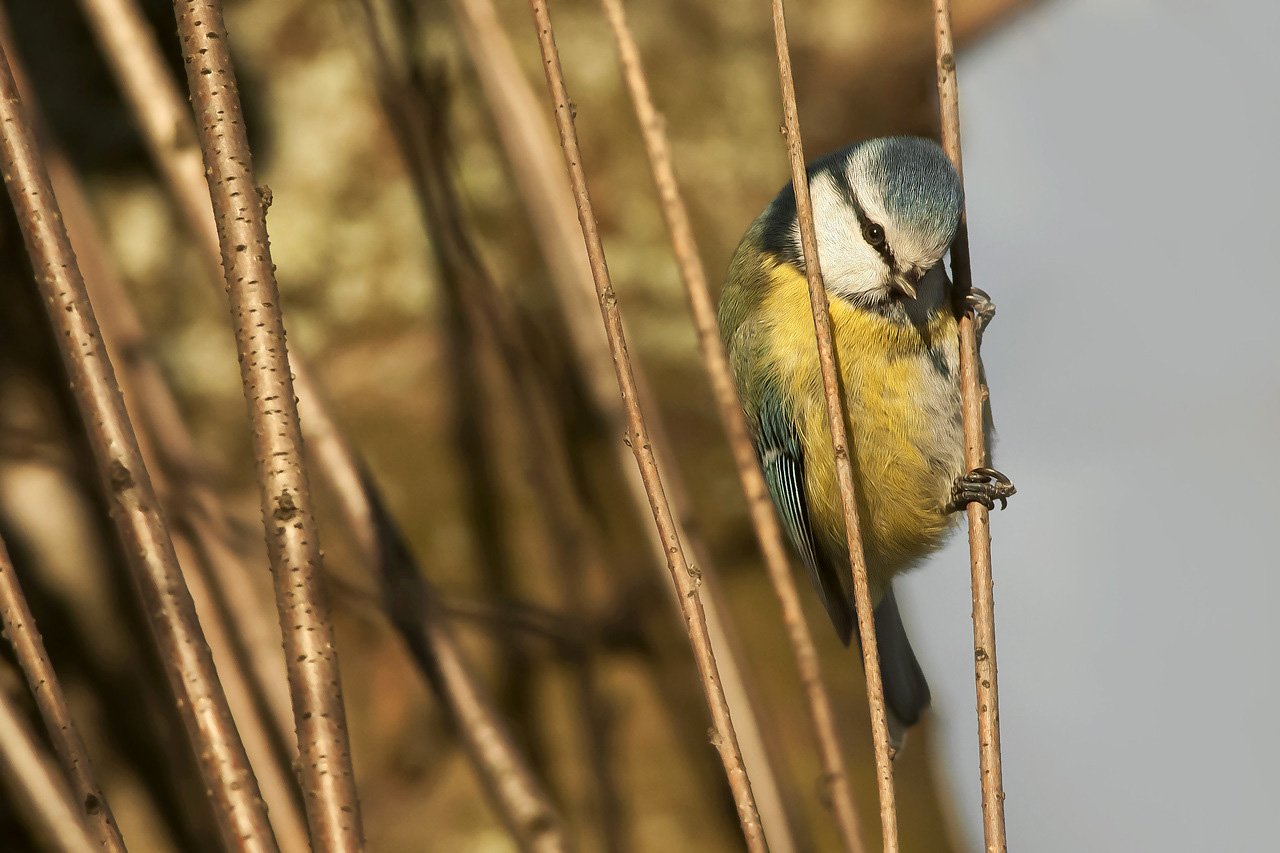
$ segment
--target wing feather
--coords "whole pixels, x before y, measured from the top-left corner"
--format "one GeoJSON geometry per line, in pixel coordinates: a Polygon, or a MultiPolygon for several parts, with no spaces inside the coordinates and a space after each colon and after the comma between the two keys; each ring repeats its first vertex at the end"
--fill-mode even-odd
{"type": "Polygon", "coordinates": [[[789,540],[808,570],[836,631],[846,645],[850,642],[853,629],[852,597],[839,575],[824,557],[811,522],[806,493],[803,448],[798,430],[781,394],[773,387],[767,385],[757,399],[756,418],[756,445],[769,491],[789,540]]]}

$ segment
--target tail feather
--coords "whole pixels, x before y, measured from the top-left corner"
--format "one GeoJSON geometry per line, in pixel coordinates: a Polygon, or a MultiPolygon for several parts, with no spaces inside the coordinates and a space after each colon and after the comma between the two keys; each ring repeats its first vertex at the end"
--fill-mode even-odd
{"type": "Polygon", "coordinates": [[[928,684],[912,649],[903,624],[893,591],[891,586],[875,609],[875,625],[880,661],[880,667],[892,738],[896,747],[900,747],[905,737],[906,730],[917,723],[931,700],[928,684]]]}

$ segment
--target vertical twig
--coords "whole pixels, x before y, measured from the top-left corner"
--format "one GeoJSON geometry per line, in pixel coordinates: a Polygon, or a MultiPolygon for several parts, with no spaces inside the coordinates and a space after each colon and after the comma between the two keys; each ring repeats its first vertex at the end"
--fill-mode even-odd
{"type": "MultiPolygon", "coordinates": [[[[523,759],[452,635],[434,608],[439,594],[426,582],[355,452],[330,413],[327,402],[300,354],[291,354],[295,390],[310,457],[338,501],[338,508],[362,558],[373,568],[383,586],[389,616],[459,728],[470,757],[501,816],[527,848],[551,851],[565,849],[557,812],[523,759]]],[[[157,46],[132,0],[81,0],[170,193],[178,200],[189,230],[198,237],[205,264],[221,279],[220,251],[201,158],[187,156],[187,141],[197,139],[190,114],[164,68],[157,46]]]]}
{"type": "Polygon", "coordinates": [[[859,827],[829,695],[823,683],[817,653],[801,605],[778,520],[771,503],[718,330],[713,301],[673,165],[664,119],[653,103],[636,42],[626,22],[622,0],[602,0],[615,36],[624,78],[630,91],[680,273],[690,304],[702,356],[734,458],[759,544],[779,603],[807,699],[839,828],[847,850],[862,851],[859,827]]]}
{"type": "MultiPolygon", "coordinates": [[[[1007,847],[1002,776],[993,583],[991,561],[989,511],[984,505],[972,501],[967,508],[970,546],[976,689],[984,836],[987,853],[1004,853],[1007,847]]],[[[985,390],[981,385],[975,324],[971,312],[963,311],[959,317],[960,373],[966,469],[985,466],[984,408],[985,390]]],[[[956,67],[949,0],[934,0],[935,45],[943,147],[959,175],[963,176],[956,67]]],[[[966,215],[962,217],[950,251],[958,301],[971,289],[971,272],[966,215]]]]}
{"type": "Polygon", "coordinates": [[[790,161],[803,254],[813,314],[829,430],[831,435],[848,548],[852,569],[856,613],[861,641],[875,750],[883,844],[886,853],[898,850],[897,820],[891,754],[874,618],[854,489],[851,446],[847,430],[827,295],[822,279],[818,251],[785,24],[783,0],[772,0],[772,15],[784,114],[784,132],[790,161]]]}
{"type": "MultiPolygon", "coordinates": [[[[610,435],[626,431],[626,418],[613,373],[606,336],[601,327],[594,281],[581,236],[574,199],[564,179],[563,160],[536,93],[521,71],[512,45],[490,0],[453,0],[455,14],[517,188],[551,278],[558,307],[567,323],[571,351],[595,411],[606,421],[610,435]]],[[[774,767],[779,751],[763,721],[737,646],[715,568],[677,515],[676,534],[703,570],[702,601],[722,681],[771,848],[780,853],[797,849],[789,819],[787,790],[774,767]]],[[[609,442],[637,519],[648,528],[657,571],[666,563],[666,549],[656,530],[646,523],[650,513],[645,485],[625,445],[609,442]]],[[[661,441],[656,448],[662,475],[673,504],[680,507],[678,467],[665,458],[661,441]]],[[[642,395],[646,386],[642,363],[632,364],[642,395]]],[[[658,412],[649,412],[650,432],[662,433],[658,412]]],[[[675,651],[662,637],[657,642],[660,655],[675,651]]],[[[663,585],[679,608],[678,595],[664,580],[663,585]]]]}
{"type": "Polygon", "coordinates": [[[93,853],[100,849],[83,821],[83,814],[49,759],[43,752],[34,736],[5,692],[0,689],[0,779],[4,780],[13,798],[22,805],[37,838],[63,853],[93,853]]]}
{"type": "Polygon", "coordinates": [[[250,768],[202,632],[132,428],[43,165],[37,153],[7,61],[0,61],[0,140],[3,152],[3,172],[52,324],[62,344],[61,351],[109,503],[127,554],[185,725],[226,844],[269,851],[277,849],[255,779],[250,768]]]}
{"type": "Polygon", "coordinates": [[[314,516],[283,321],[265,221],[265,205],[256,182],[219,0],[175,0],[179,31],[219,237],[246,398],[252,424],[263,518],[272,566],[295,717],[303,793],[313,846],[323,850],[360,850],[363,834],[351,758],[333,629],[322,584],[323,560],[314,516]]]}
{"type": "MultiPolygon", "coordinates": [[[[222,509],[201,476],[195,447],[127,292],[110,263],[104,241],[75,172],[57,145],[44,141],[46,167],[92,302],[98,307],[105,346],[119,374],[127,410],[135,421],[142,455],[172,521],[175,549],[226,691],[230,707],[263,792],[277,838],[285,852],[307,848],[306,828],[292,767],[293,725],[277,626],[267,623],[267,616],[247,582],[245,570],[225,543],[230,528],[222,509]]],[[[10,66],[33,126],[40,134],[43,122],[11,40],[7,19],[0,12],[0,43],[8,53],[10,66]]]]}
{"type": "Polygon", "coordinates": [[[612,288],[583,167],[571,106],[545,0],[530,0],[548,87],[587,250],[620,391],[627,414],[629,440],[648,493],[655,524],[666,547],[668,567],[677,590],[713,722],[715,741],[733,794],[748,847],[753,850],[765,850],[763,831],[719,677],[697,586],[680,543],[664,490],[638,397],[617,300],[612,288]]]}
{"type": "Polygon", "coordinates": [[[96,835],[101,849],[115,853],[122,853],[126,849],[108,802],[96,780],[89,757],[71,715],[59,681],[47,653],[4,543],[0,539],[0,620],[34,698],[55,751],[70,782],[78,816],[96,835]]]}
{"type": "MultiPolygon", "coordinates": [[[[242,611],[229,609],[214,588],[212,559],[206,552],[208,531],[175,530],[174,544],[227,693],[229,702],[269,809],[269,816],[283,853],[301,853],[310,849],[302,802],[292,760],[292,742],[286,742],[289,752],[285,753],[280,749],[272,719],[260,704],[252,669],[243,659],[234,634],[242,611]]],[[[239,565],[227,567],[237,571],[245,570],[239,565]]],[[[279,639],[274,650],[279,657],[279,639]]]]}

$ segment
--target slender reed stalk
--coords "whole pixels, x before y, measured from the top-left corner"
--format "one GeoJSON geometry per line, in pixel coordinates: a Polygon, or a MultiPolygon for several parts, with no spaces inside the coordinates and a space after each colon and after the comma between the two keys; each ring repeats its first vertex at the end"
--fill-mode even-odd
{"type": "Polygon", "coordinates": [[[323,587],[323,560],[314,515],[278,291],[265,222],[265,204],[255,180],[226,29],[219,0],[176,0],[175,5],[189,84],[222,253],[222,261],[240,357],[241,374],[252,425],[262,510],[275,585],[296,726],[303,794],[313,847],[323,850],[360,850],[363,844],[363,832],[352,764],[333,628],[323,587]]]}
{"type": "MultiPolygon", "coordinates": [[[[966,509],[969,524],[976,691],[984,836],[987,853],[1003,853],[1007,849],[1001,752],[993,585],[988,508],[972,501],[966,509]]],[[[984,434],[984,407],[987,390],[981,384],[975,321],[970,312],[960,313],[960,370],[966,469],[986,466],[986,446],[984,434]]],[[[943,147],[958,173],[963,174],[955,53],[949,0],[934,0],[936,62],[943,147]]],[[[951,249],[952,269],[960,299],[971,290],[971,269],[966,218],[964,214],[951,249]]]]}
{"type": "Polygon", "coordinates": [[[126,849],[108,802],[96,780],[88,754],[70,713],[61,685],[49,658],[4,543],[0,539],[0,621],[35,700],[51,742],[71,786],[79,817],[97,838],[98,847],[111,853],[122,853],[126,849]]]}
{"type": "MultiPolygon", "coordinates": [[[[594,412],[606,421],[609,435],[626,432],[626,415],[618,393],[607,340],[599,321],[599,308],[594,281],[581,236],[574,198],[564,179],[562,156],[535,90],[525,78],[491,0],[453,0],[455,15],[517,189],[550,275],[557,306],[565,319],[571,353],[594,412]]],[[[675,518],[677,536],[704,571],[700,591],[720,675],[771,849],[778,853],[789,853],[797,848],[791,817],[789,789],[780,779],[775,764],[781,761],[781,752],[764,720],[764,704],[754,691],[739,648],[713,563],[678,513],[675,518]]],[[[668,560],[665,546],[654,528],[646,523],[651,511],[644,483],[625,445],[610,441],[637,519],[650,530],[656,570],[668,560]]],[[[679,468],[664,453],[664,441],[656,442],[660,472],[673,506],[681,507],[679,468]]],[[[632,363],[641,399],[647,399],[643,364],[632,363]]],[[[658,411],[647,413],[651,433],[664,433],[658,411]]],[[[660,655],[676,650],[657,637],[660,655]]],[[[674,590],[663,580],[677,608],[682,606],[674,590]]],[[[669,685],[660,685],[669,700],[672,692],[669,685]]]]}
{"type": "Polygon", "coordinates": [[[278,630],[248,580],[246,566],[226,543],[231,523],[202,476],[194,444],[125,289],[110,266],[107,251],[77,179],[61,152],[50,146],[47,159],[49,172],[92,301],[98,306],[105,344],[116,366],[129,413],[134,417],[143,457],[172,526],[175,547],[246,750],[259,781],[277,839],[285,853],[308,848],[306,828],[293,769],[293,725],[278,630]]]}
{"type": "MultiPolygon", "coordinates": [[[[189,232],[197,239],[201,258],[209,272],[210,283],[222,283],[221,249],[191,110],[166,69],[162,55],[135,0],[80,0],[81,7],[121,90],[170,195],[175,200],[189,232]]],[[[299,352],[290,355],[293,379],[311,458],[333,492],[338,495],[354,535],[362,538],[366,553],[372,553],[376,531],[363,494],[359,466],[324,401],[324,397],[308,364],[299,352]]]]}
{"type": "Polygon", "coordinates": [[[783,615],[783,619],[805,690],[836,817],[846,850],[863,851],[859,827],[829,695],[822,680],[820,664],[787,557],[781,528],[769,497],[717,325],[715,307],[674,168],[664,120],[653,103],[638,47],[626,21],[622,0],[602,0],[616,40],[624,78],[635,109],[665,219],[698,336],[699,347],[735,461],[755,532],[783,615]]]}
{"type": "Polygon", "coordinates": [[[34,834],[40,841],[61,853],[94,853],[100,848],[84,822],[83,811],[77,804],[53,765],[5,692],[0,689],[0,778],[29,820],[34,834]]]}
{"type": "MultiPolygon", "coordinates": [[[[266,613],[247,581],[246,569],[227,544],[230,522],[202,476],[195,446],[126,289],[118,278],[78,177],[58,145],[44,144],[46,166],[92,302],[98,306],[100,323],[109,356],[117,367],[127,410],[134,419],[142,454],[173,527],[175,547],[251,763],[259,779],[278,841],[287,853],[309,847],[293,768],[293,726],[278,627],[268,623],[266,613]]],[[[9,38],[7,23],[0,13],[0,37],[33,124],[40,130],[42,121],[9,38]]]]}
{"type": "Polygon", "coordinates": [[[784,114],[784,131],[792,173],[802,247],[814,321],[828,423],[833,446],[847,541],[852,569],[856,613],[863,655],[875,753],[883,844],[886,853],[894,853],[899,847],[892,761],[873,612],[854,490],[851,445],[847,431],[827,295],[823,283],[818,252],[786,30],[783,0],[772,0],[772,15],[784,114]]]}
{"type": "Polygon", "coordinates": [[[0,62],[0,149],[3,153],[3,173],[52,324],[62,345],[63,359],[119,535],[123,541],[178,707],[196,756],[224,841],[241,849],[271,851],[277,849],[256,780],[249,765],[186,586],[110,362],[46,172],[21,107],[21,100],[6,60],[0,62]]]}
{"type": "Polygon", "coordinates": [[[629,442],[646,487],[655,523],[666,548],[668,567],[677,590],[713,722],[715,741],[733,794],[748,847],[753,850],[765,850],[763,832],[716,665],[705,616],[692,571],[686,559],[663,488],[657,460],[651,446],[626,343],[617,297],[613,290],[586,181],[569,98],[545,0],[529,0],[551,99],[574,195],[618,383],[627,414],[629,442]]]}
{"type": "MultiPolygon", "coordinates": [[[[403,539],[356,455],[331,414],[325,398],[300,355],[291,356],[298,404],[311,458],[338,502],[338,508],[359,552],[386,589],[421,588],[420,597],[385,596],[389,614],[423,672],[452,714],[467,745],[484,744],[484,748],[467,749],[487,790],[495,793],[494,802],[507,825],[522,827],[520,839],[558,838],[556,811],[530,771],[507,774],[507,767],[525,767],[525,763],[473,671],[468,668],[452,634],[440,624],[432,605],[438,596],[405,548],[390,559],[383,543],[403,539]]],[[[220,251],[201,160],[189,158],[174,140],[195,140],[196,133],[178,90],[166,74],[155,41],[132,0],[82,0],[100,41],[169,190],[178,202],[189,230],[200,238],[201,256],[221,280],[220,251]]]]}
{"type": "MultiPolygon", "coordinates": [[[[505,823],[518,828],[517,837],[526,848],[561,850],[556,811],[527,767],[497,712],[435,608],[439,593],[426,581],[358,457],[330,412],[327,402],[299,353],[291,356],[296,394],[310,457],[338,502],[338,508],[361,556],[382,585],[387,613],[457,725],[470,757],[505,823]]],[[[129,0],[81,0],[171,194],[178,200],[189,230],[198,237],[205,264],[221,279],[220,250],[201,159],[186,156],[180,140],[196,140],[196,133],[178,90],[164,71],[159,51],[134,3],[129,0]]]]}

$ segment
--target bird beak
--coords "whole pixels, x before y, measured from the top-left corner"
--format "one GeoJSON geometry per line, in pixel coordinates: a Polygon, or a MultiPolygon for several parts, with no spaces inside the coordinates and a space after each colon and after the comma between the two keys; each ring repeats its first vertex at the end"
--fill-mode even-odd
{"type": "Polygon", "coordinates": [[[916,299],[918,295],[916,285],[922,276],[916,270],[909,270],[904,272],[896,272],[892,277],[891,286],[908,299],[916,299]]]}

